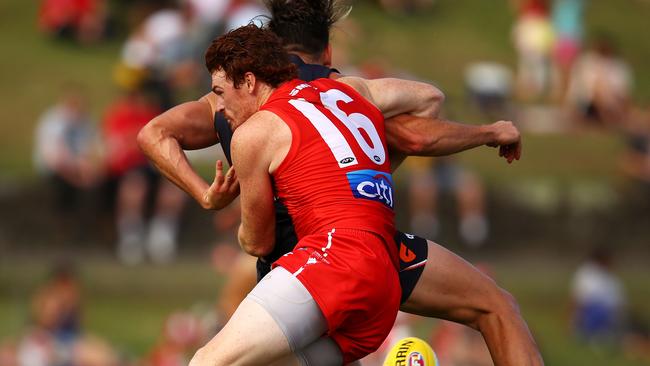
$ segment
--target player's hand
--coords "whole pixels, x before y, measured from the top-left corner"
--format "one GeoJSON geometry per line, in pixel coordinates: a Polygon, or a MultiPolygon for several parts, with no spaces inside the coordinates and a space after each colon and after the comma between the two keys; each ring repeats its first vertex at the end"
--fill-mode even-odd
{"type": "Polygon", "coordinates": [[[492,124],[493,134],[494,138],[493,142],[488,144],[488,146],[495,147],[499,147],[499,156],[504,157],[508,163],[512,163],[512,161],[521,159],[522,146],[520,133],[516,126],[510,121],[499,121],[492,124]]]}
{"type": "Polygon", "coordinates": [[[240,193],[240,188],[234,167],[231,166],[224,176],[223,171],[223,162],[219,159],[216,163],[216,171],[214,180],[211,186],[206,191],[203,196],[203,207],[207,209],[218,210],[230,204],[240,193]]]}

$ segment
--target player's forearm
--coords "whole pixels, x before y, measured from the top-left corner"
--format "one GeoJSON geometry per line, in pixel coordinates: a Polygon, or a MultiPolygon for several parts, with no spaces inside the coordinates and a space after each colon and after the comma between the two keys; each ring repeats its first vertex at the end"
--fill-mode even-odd
{"type": "Polygon", "coordinates": [[[441,156],[453,154],[487,144],[494,143],[495,139],[493,130],[490,125],[475,126],[458,123],[438,118],[424,118],[405,115],[400,115],[386,121],[386,138],[390,149],[407,155],[422,156],[441,156]]]}
{"type": "Polygon", "coordinates": [[[208,183],[196,173],[190,164],[178,140],[165,131],[160,125],[152,122],[143,128],[138,135],[138,142],[141,149],[150,160],[163,175],[187,193],[193,198],[203,207],[205,206],[204,199],[204,194],[209,187],[208,183]]]}
{"type": "Polygon", "coordinates": [[[267,256],[272,251],[274,243],[274,230],[266,230],[266,234],[260,234],[251,229],[252,228],[244,222],[239,226],[238,235],[238,240],[241,247],[247,254],[257,257],[267,256]]]}

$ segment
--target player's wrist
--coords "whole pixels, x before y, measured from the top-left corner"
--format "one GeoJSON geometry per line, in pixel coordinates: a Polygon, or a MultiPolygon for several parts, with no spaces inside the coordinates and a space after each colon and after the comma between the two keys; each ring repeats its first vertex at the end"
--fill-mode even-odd
{"type": "Polygon", "coordinates": [[[480,131],[480,135],[483,139],[483,145],[495,146],[499,144],[498,138],[499,128],[497,122],[491,124],[479,126],[480,131]]]}

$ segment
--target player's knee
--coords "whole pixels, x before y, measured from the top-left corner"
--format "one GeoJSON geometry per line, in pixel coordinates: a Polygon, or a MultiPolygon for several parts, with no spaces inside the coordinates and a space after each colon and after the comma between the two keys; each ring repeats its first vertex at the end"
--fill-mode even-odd
{"type": "Polygon", "coordinates": [[[480,316],[477,322],[480,329],[480,323],[483,321],[489,321],[488,318],[495,318],[503,320],[517,318],[521,317],[518,303],[515,297],[508,291],[497,286],[491,297],[491,301],[487,302],[488,306],[487,311],[480,316]]]}
{"type": "Polygon", "coordinates": [[[509,313],[518,315],[520,312],[518,303],[515,297],[511,293],[504,289],[499,288],[500,298],[499,302],[501,306],[500,306],[503,310],[501,311],[506,311],[509,313]]]}

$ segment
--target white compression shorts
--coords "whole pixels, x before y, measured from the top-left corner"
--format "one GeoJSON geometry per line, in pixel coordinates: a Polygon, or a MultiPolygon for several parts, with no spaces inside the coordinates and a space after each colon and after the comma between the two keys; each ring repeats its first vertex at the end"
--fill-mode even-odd
{"type": "Polygon", "coordinates": [[[282,267],[276,267],[260,281],[256,287],[248,294],[247,298],[261,305],[272,317],[279,326],[288,341],[290,348],[304,366],[340,366],[343,362],[342,354],[337,344],[331,338],[323,336],[327,330],[327,322],[320,309],[308,291],[296,277],[282,267]]]}

